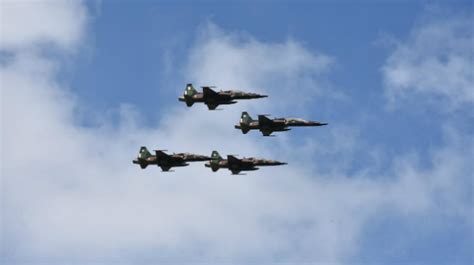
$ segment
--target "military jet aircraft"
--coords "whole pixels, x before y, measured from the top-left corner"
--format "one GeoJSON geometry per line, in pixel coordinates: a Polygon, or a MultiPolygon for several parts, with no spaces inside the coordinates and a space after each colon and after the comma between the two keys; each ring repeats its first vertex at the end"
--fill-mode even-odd
{"type": "Polygon", "coordinates": [[[214,110],[220,105],[225,105],[234,104],[238,102],[235,100],[250,99],[255,99],[269,97],[266,95],[262,95],[254,93],[250,93],[232,90],[224,91],[216,91],[212,90],[210,86],[202,86],[203,91],[202,93],[198,92],[193,86],[192,84],[187,84],[183,96],[179,97],[179,101],[185,102],[188,107],[190,107],[197,102],[206,104],[209,110],[214,110]]]}
{"type": "Polygon", "coordinates": [[[173,167],[182,167],[190,165],[185,162],[208,161],[212,158],[206,156],[198,155],[187,153],[174,153],[171,155],[166,154],[163,150],[155,150],[155,155],[152,155],[145,146],[141,147],[137,158],[132,162],[135,164],[139,164],[142,169],[144,169],[149,165],[156,165],[160,167],[164,172],[169,171],[173,167]]]}
{"type": "Polygon", "coordinates": [[[210,167],[214,173],[221,168],[226,168],[230,170],[234,175],[238,174],[242,171],[251,171],[258,170],[260,166],[271,166],[286,165],[287,163],[271,160],[252,158],[254,157],[246,158],[239,159],[232,155],[228,155],[226,160],[222,158],[217,151],[213,151],[211,156],[211,160],[205,164],[206,167],[210,167]]]}
{"type": "Polygon", "coordinates": [[[288,131],[292,129],[288,128],[294,126],[296,127],[313,126],[322,126],[327,125],[327,123],[323,123],[311,121],[307,121],[302,119],[290,118],[280,118],[270,119],[265,115],[259,115],[257,120],[253,120],[247,112],[243,112],[239,123],[234,128],[242,130],[242,133],[245,134],[252,130],[260,130],[264,136],[270,136],[274,132],[288,131]]]}

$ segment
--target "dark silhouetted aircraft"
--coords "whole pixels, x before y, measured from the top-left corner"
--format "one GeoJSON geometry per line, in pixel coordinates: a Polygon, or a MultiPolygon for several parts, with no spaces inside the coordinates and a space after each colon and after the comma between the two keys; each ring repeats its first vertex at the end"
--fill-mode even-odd
{"type": "Polygon", "coordinates": [[[254,157],[246,158],[239,159],[232,155],[228,155],[226,160],[222,158],[217,151],[213,151],[211,156],[211,160],[205,164],[206,167],[210,167],[214,173],[221,168],[226,168],[230,170],[234,174],[238,174],[242,171],[251,171],[258,170],[260,166],[271,166],[286,165],[287,163],[271,160],[252,158],[254,157]]]}
{"type": "Polygon", "coordinates": [[[323,126],[328,124],[312,121],[307,121],[302,119],[292,118],[280,118],[270,119],[265,115],[259,115],[257,120],[253,120],[247,112],[243,112],[239,123],[234,128],[242,130],[242,133],[245,134],[252,130],[260,130],[264,136],[270,136],[274,132],[288,131],[291,130],[289,127],[323,126]]]}
{"type": "Polygon", "coordinates": [[[212,90],[210,86],[202,86],[203,91],[202,93],[197,91],[192,84],[187,84],[186,88],[184,92],[183,96],[179,97],[179,101],[185,102],[188,107],[190,107],[195,103],[202,103],[206,104],[209,110],[214,110],[220,105],[225,105],[234,104],[238,102],[235,100],[251,99],[264,98],[268,95],[262,95],[254,93],[250,93],[232,90],[224,91],[216,91],[212,90]]]}
{"type": "Polygon", "coordinates": [[[211,159],[211,158],[207,156],[193,154],[187,153],[174,153],[170,155],[166,154],[163,150],[155,150],[155,155],[153,155],[148,151],[146,147],[141,147],[137,158],[132,162],[135,164],[139,164],[142,169],[144,169],[149,165],[156,165],[160,167],[164,172],[169,171],[173,167],[182,167],[190,165],[185,162],[207,161],[211,159]]]}

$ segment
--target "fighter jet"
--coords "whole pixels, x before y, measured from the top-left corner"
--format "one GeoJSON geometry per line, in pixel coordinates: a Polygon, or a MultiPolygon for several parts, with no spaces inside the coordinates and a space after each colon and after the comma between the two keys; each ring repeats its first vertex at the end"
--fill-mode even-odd
{"type": "Polygon", "coordinates": [[[243,134],[247,134],[251,130],[260,130],[264,136],[270,136],[274,132],[288,131],[292,129],[288,128],[294,126],[296,127],[311,126],[322,126],[327,125],[327,123],[323,123],[294,118],[281,118],[269,119],[267,116],[269,115],[259,115],[257,120],[253,120],[247,112],[243,112],[240,120],[239,124],[235,125],[235,129],[241,129],[243,134]]]}
{"type": "Polygon", "coordinates": [[[271,160],[252,158],[254,157],[246,158],[239,159],[232,155],[228,155],[226,160],[222,158],[217,151],[213,151],[211,156],[211,160],[205,164],[206,167],[210,167],[214,173],[221,168],[226,168],[230,170],[234,175],[238,174],[242,171],[254,171],[259,169],[258,166],[269,166],[286,165],[287,163],[271,160]]]}
{"type": "Polygon", "coordinates": [[[183,96],[179,97],[179,101],[185,102],[188,107],[191,107],[193,104],[198,102],[206,104],[209,110],[214,110],[220,105],[225,105],[234,104],[238,102],[235,100],[251,99],[255,99],[269,97],[266,95],[262,95],[254,93],[250,93],[232,90],[224,91],[216,91],[212,90],[210,86],[202,86],[203,91],[202,93],[198,92],[193,86],[192,84],[187,84],[183,96]]]}
{"type": "Polygon", "coordinates": [[[206,156],[198,155],[187,153],[174,153],[170,155],[166,154],[163,150],[155,150],[155,155],[152,155],[145,146],[141,147],[137,158],[132,162],[135,164],[139,164],[142,169],[144,169],[149,165],[157,165],[165,172],[169,171],[173,167],[182,167],[190,165],[185,162],[208,161],[212,158],[206,156]]]}

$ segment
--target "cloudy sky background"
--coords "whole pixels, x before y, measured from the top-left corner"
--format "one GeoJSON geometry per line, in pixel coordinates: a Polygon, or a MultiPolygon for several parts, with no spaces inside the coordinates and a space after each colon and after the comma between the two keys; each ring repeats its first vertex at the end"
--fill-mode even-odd
{"type": "Polygon", "coordinates": [[[472,264],[473,226],[474,97],[472,1],[443,2],[329,3],[238,3],[141,1],[137,2],[23,1],[1,1],[0,55],[2,132],[1,175],[1,262],[7,264],[72,264],[240,263],[269,264],[279,262],[297,263],[472,264]],[[131,163],[141,144],[153,148],[209,154],[213,149],[225,154],[264,157],[289,162],[289,166],[264,169],[235,177],[224,170],[214,174],[199,163],[166,174],[153,167],[143,171],[131,163]],[[221,111],[208,112],[201,104],[189,109],[177,100],[187,82],[266,93],[270,98],[221,107],[221,111]],[[245,136],[232,127],[244,109],[251,114],[269,113],[275,116],[297,116],[331,123],[328,127],[296,130],[265,139],[255,132],[245,136]]]}

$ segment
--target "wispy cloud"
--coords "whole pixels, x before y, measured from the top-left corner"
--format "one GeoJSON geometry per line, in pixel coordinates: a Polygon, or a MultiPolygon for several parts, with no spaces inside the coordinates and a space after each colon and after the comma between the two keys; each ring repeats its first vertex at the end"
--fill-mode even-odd
{"type": "Polygon", "coordinates": [[[64,1],[53,0],[43,1],[16,1],[6,0],[1,2],[2,10],[0,29],[2,36],[0,44],[0,48],[4,51],[8,51],[24,49],[31,49],[35,46],[43,44],[52,44],[61,49],[72,50],[84,34],[85,24],[87,21],[87,10],[81,1],[68,0],[64,1]]]}
{"type": "Polygon", "coordinates": [[[386,94],[390,102],[394,105],[409,99],[416,101],[422,104],[431,103],[444,105],[441,109],[445,111],[456,110],[469,104],[471,108],[474,101],[474,84],[473,63],[474,56],[472,45],[474,39],[472,23],[472,16],[455,16],[439,18],[429,17],[418,24],[411,32],[407,40],[399,42],[387,60],[383,70],[384,79],[386,84],[386,94]]]}

